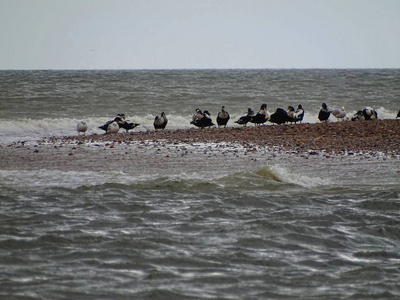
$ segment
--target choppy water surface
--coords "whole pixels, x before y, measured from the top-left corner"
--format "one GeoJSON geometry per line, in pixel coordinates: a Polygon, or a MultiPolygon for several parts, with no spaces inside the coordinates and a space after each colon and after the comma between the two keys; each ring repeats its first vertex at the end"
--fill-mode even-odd
{"type": "Polygon", "coordinates": [[[152,176],[122,172],[104,172],[48,170],[28,171],[14,170],[2,171],[0,263],[2,267],[1,295],[9,299],[69,299],[73,298],[106,299],[166,299],[253,299],[272,298],[345,299],[395,298],[399,296],[400,258],[399,247],[400,233],[399,160],[375,158],[329,158],[272,157],[260,155],[258,168],[253,165],[229,172],[209,170],[152,176]]]}
{"type": "MultiPolygon", "coordinates": [[[[0,169],[0,298],[9,299],[316,299],[396,299],[400,297],[400,161],[397,157],[386,157],[378,153],[341,156],[310,155],[304,156],[266,151],[247,153],[242,149],[219,151],[216,145],[184,145],[190,154],[184,164],[176,165],[172,159],[165,159],[167,152],[150,160],[152,148],[139,150],[150,164],[139,169],[117,169],[105,164],[103,171],[93,170],[84,165],[75,171],[60,164],[52,169],[0,169]]],[[[347,106],[354,110],[367,100],[389,117],[395,113],[396,99],[388,97],[398,91],[394,84],[398,71],[370,71],[363,73],[366,79],[360,83],[357,71],[316,71],[299,77],[295,71],[233,71],[222,76],[219,72],[172,71],[167,80],[163,82],[165,71],[145,72],[144,79],[140,72],[122,72],[116,80],[110,80],[110,72],[98,72],[77,76],[68,72],[55,73],[56,81],[46,73],[24,73],[17,90],[1,91],[1,119],[9,122],[13,116],[42,124],[50,120],[74,124],[77,119],[88,118],[93,124],[121,109],[136,96],[133,116],[152,114],[153,108],[159,110],[173,102],[170,114],[178,120],[189,117],[196,106],[215,105],[216,111],[222,103],[240,116],[243,107],[269,99],[273,108],[283,99],[297,102],[294,92],[306,89],[316,92],[303,102],[317,112],[322,98],[329,94],[332,104],[347,106]],[[104,100],[117,95],[117,109],[104,100]],[[373,99],[383,92],[386,104],[373,99]],[[34,99],[32,106],[39,111],[29,110],[28,99],[34,99]],[[78,110],[77,104],[61,106],[69,101],[83,104],[78,110]],[[391,91],[376,90],[379,86],[392,87],[391,91]],[[369,86],[374,86],[369,93],[363,93],[369,86]],[[135,75],[134,86],[128,84],[135,75]],[[191,105],[180,105],[183,100],[191,105]],[[180,100],[174,103],[172,95],[180,100]],[[254,80],[248,80],[249,72],[254,80]]],[[[24,139],[23,127],[16,127],[3,134],[7,141],[24,139]]],[[[49,125],[48,133],[43,127],[33,135],[63,133],[49,125]]],[[[8,84],[15,72],[2,73],[2,82],[8,84]]],[[[88,145],[88,153],[99,147],[88,145]]]]}
{"type": "Polygon", "coordinates": [[[76,134],[76,124],[83,119],[89,125],[88,134],[104,132],[97,127],[114,118],[118,113],[125,113],[131,121],[142,124],[136,130],[153,130],[154,117],[164,111],[169,119],[168,128],[190,128],[191,118],[196,108],[209,111],[214,120],[222,105],[230,112],[232,120],[227,126],[236,126],[233,122],[246,113],[249,107],[257,111],[262,103],[266,103],[271,114],[279,107],[285,108],[302,104],[305,110],[304,122],[318,122],[317,115],[323,101],[333,108],[344,107],[350,117],[357,111],[367,106],[374,108],[382,119],[394,119],[400,108],[400,69],[383,69],[381,70],[180,70],[94,71],[0,71],[0,125],[2,129],[0,133],[0,145],[20,140],[37,140],[45,137],[76,134]]]}

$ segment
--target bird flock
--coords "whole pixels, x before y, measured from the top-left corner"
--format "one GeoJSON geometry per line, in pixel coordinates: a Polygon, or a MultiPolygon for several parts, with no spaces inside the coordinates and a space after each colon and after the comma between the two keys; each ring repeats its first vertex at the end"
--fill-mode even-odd
{"type": "MultiPolygon", "coordinates": [[[[305,113],[303,107],[300,103],[296,109],[292,106],[288,106],[287,110],[278,107],[275,112],[270,115],[267,110],[267,104],[263,103],[256,115],[251,108],[248,108],[247,113],[234,122],[235,123],[246,127],[248,123],[253,123],[255,126],[264,124],[268,121],[274,124],[295,123],[303,121],[305,113]]],[[[378,113],[370,107],[366,107],[356,112],[352,118],[348,117],[344,108],[334,109],[330,109],[326,103],[322,103],[322,106],[318,114],[318,119],[322,122],[327,122],[331,115],[340,120],[349,120],[353,121],[362,120],[373,120],[378,119],[378,113]]],[[[122,128],[128,131],[140,125],[126,120],[125,114],[118,114],[115,118],[98,127],[108,133],[116,133],[122,128]]],[[[197,108],[189,123],[200,128],[210,127],[215,125],[208,110],[201,110],[197,108]]],[[[217,127],[226,127],[231,117],[229,113],[223,105],[216,118],[217,127]]],[[[167,127],[168,119],[163,111],[160,115],[155,117],[153,124],[155,130],[163,130],[167,127]]],[[[78,134],[87,132],[88,127],[85,121],[80,121],[77,126],[78,134]]],[[[400,118],[400,111],[399,111],[396,118],[400,118]]]]}
{"type": "MultiPolygon", "coordinates": [[[[247,111],[247,114],[242,116],[234,122],[245,127],[248,123],[252,123],[256,125],[260,125],[265,123],[268,121],[272,123],[279,124],[288,123],[293,123],[301,122],[304,117],[304,110],[301,104],[298,107],[296,111],[293,106],[289,106],[287,111],[279,107],[274,114],[269,115],[267,108],[267,104],[263,103],[256,115],[250,107],[247,111]]],[[[198,107],[195,113],[192,118],[191,124],[201,128],[207,127],[215,125],[212,120],[210,114],[207,110],[201,111],[198,107]]],[[[216,120],[218,127],[225,127],[230,119],[229,111],[226,111],[224,106],[222,106],[221,110],[218,114],[216,120]]]]}
{"type": "MultiPolygon", "coordinates": [[[[331,114],[335,117],[340,120],[348,120],[350,119],[347,115],[345,110],[343,106],[339,109],[333,109],[331,110],[326,103],[322,103],[322,107],[320,111],[319,110],[318,119],[322,122],[327,122],[331,114]]],[[[358,110],[351,119],[351,121],[364,120],[374,120],[378,119],[378,112],[370,107],[366,107],[361,110],[358,110]]],[[[399,113],[400,115],[400,110],[399,113]]]]}

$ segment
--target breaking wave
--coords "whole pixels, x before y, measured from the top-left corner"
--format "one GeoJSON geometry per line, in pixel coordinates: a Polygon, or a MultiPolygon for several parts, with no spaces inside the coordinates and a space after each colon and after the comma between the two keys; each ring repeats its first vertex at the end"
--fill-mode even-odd
{"type": "Polygon", "coordinates": [[[252,173],[247,172],[224,175],[218,174],[210,174],[207,176],[194,173],[190,174],[172,174],[167,176],[137,175],[130,174],[120,171],[103,171],[99,172],[89,171],[70,171],[50,170],[44,169],[39,171],[19,170],[0,170],[0,177],[3,186],[16,189],[33,189],[66,188],[70,189],[100,187],[127,189],[184,191],[185,192],[190,190],[197,191],[228,190],[267,190],[283,184],[288,184],[305,188],[311,188],[329,184],[329,180],[324,180],[314,176],[314,178],[290,172],[284,168],[279,166],[265,166],[252,173]]]}

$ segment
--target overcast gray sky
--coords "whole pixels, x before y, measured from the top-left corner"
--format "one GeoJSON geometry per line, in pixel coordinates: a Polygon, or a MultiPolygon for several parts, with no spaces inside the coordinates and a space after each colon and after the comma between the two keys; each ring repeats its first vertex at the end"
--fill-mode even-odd
{"type": "Polygon", "coordinates": [[[0,0],[0,69],[138,69],[221,68],[400,68],[400,0],[0,0]]]}

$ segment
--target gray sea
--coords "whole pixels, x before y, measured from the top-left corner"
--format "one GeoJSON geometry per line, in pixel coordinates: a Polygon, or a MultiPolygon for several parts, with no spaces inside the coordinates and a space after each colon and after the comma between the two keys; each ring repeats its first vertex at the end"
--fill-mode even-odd
{"type": "MultiPolygon", "coordinates": [[[[135,155],[137,160],[132,168],[127,158],[124,167],[110,164],[94,168],[89,163],[73,170],[65,164],[55,164],[51,168],[11,167],[0,160],[0,299],[400,299],[400,150],[392,155],[380,153],[323,154],[306,156],[259,147],[255,153],[239,146],[210,143],[165,145],[160,156],[156,142],[154,147],[134,144],[119,146],[126,155],[135,155]]],[[[87,135],[104,133],[97,127],[121,113],[140,126],[132,131],[152,131],[154,117],[164,111],[169,119],[167,130],[191,128],[190,121],[196,108],[207,109],[214,119],[223,104],[232,117],[228,127],[251,107],[255,112],[265,102],[271,114],[279,107],[303,105],[305,112],[304,122],[315,123],[323,101],[333,108],[344,107],[349,117],[366,106],[376,109],[379,119],[394,119],[400,107],[400,69],[378,70],[232,70],[0,71],[0,152],[17,142],[41,148],[48,137],[77,135],[76,124],[83,119],[89,126],[87,135]]],[[[83,145],[88,156],[98,149],[98,145],[83,145]]],[[[339,122],[332,116],[330,122],[339,122]]]]}

